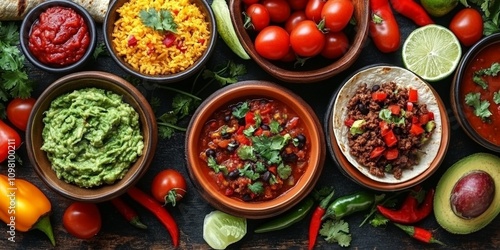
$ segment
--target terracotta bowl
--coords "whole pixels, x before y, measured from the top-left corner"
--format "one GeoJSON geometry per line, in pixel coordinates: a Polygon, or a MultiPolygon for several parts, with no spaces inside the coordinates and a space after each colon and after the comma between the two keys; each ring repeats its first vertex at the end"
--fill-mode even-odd
{"type": "Polygon", "coordinates": [[[242,1],[236,0],[230,0],[229,5],[232,22],[239,40],[252,59],[264,70],[274,77],[282,81],[293,83],[311,83],[325,80],[340,73],[350,67],[356,60],[361,52],[368,35],[369,11],[369,0],[353,0],[354,8],[354,17],[356,21],[355,27],[346,27],[346,33],[349,38],[350,47],[346,53],[341,57],[337,59],[325,59],[318,56],[307,60],[304,66],[300,66],[294,67],[293,63],[285,63],[269,60],[259,55],[256,50],[254,44],[255,34],[248,32],[244,27],[244,17],[241,13],[245,10],[242,1]]]}
{"type": "Polygon", "coordinates": [[[234,215],[254,219],[271,217],[280,214],[295,205],[310,193],[321,174],[326,152],[323,131],[318,119],[310,106],[298,96],[285,88],[270,82],[260,81],[244,81],[236,84],[229,85],[215,92],[202,103],[196,111],[188,127],[185,143],[188,172],[192,181],[202,197],[214,207],[218,209],[234,215]],[[309,153],[309,160],[303,174],[289,190],[270,200],[253,202],[227,196],[217,187],[213,178],[209,176],[207,163],[199,157],[202,152],[200,139],[204,127],[215,112],[232,104],[255,98],[262,98],[279,101],[286,105],[300,117],[300,121],[308,131],[309,153]]]}
{"type": "MultiPolygon", "coordinates": [[[[476,59],[479,53],[488,49],[492,52],[492,47],[500,48],[500,34],[495,34],[486,37],[481,40],[472,47],[469,50],[462,58],[455,73],[450,90],[452,108],[453,112],[459,123],[468,136],[485,148],[496,152],[500,152],[500,138],[498,135],[500,132],[500,114],[496,104],[492,101],[493,92],[499,92],[499,84],[498,77],[491,78],[491,83],[485,91],[479,85],[471,84],[475,87],[468,87],[468,91],[463,91],[464,82],[472,78],[473,71],[468,71],[471,64],[480,61],[482,62],[481,68],[490,68],[492,61],[482,60],[476,59]],[[492,126],[496,126],[495,130],[484,133],[478,133],[479,125],[477,124],[480,118],[476,117],[469,112],[474,109],[470,106],[465,104],[465,95],[470,92],[481,93],[481,99],[489,101],[490,103],[489,109],[492,114],[491,118],[492,126]],[[488,134],[488,136],[492,136],[491,139],[486,139],[483,134],[488,134]],[[493,140],[496,134],[496,141],[493,140]],[[471,124],[474,120],[475,124],[471,124]]],[[[493,61],[498,62],[498,56],[495,56],[493,61]]],[[[492,53],[496,55],[498,48],[492,53]]],[[[490,52],[485,52],[489,54],[490,52]]],[[[480,68],[475,69],[479,70],[480,68]]]]}
{"type": "Polygon", "coordinates": [[[170,74],[156,75],[146,74],[138,71],[125,61],[123,57],[119,56],[115,47],[113,44],[113,39],[112,35],[115,22],[121,17],[117,11],[119,8],[130,0],[115,0],[111,1],[104,19],[103,25],[104,41],[111,56],[120,67],[128,73],[145,80],[160,83],[169,83],[178,82],[194,75],[199,72],[210,58],[215,49],[217,34],[216,26],[214,14],[207,1],[199,0],[194,0],[188,1],[196,4],[204,14],[209,27],[210,35],[209,39],[204,42],[208,43],[207,48],[197,60],[190,66],[184,70],[177,73],[170,74]]]}
{"type": "Polygon", "coordinates": [[[60,74],[74,72],[86,65],[92,56],[97,43],[97,37],[96,24],[86,9],[75,3],[70,1],[51,0],[42,3],[33,8],[22,21],[20,29],[20,43],[22,51],[28,60],[36,67],[51,73],[60,74]],[[46,64],[36,58],[31,51],[29,47],[29,39],[33,24],[37,22],[41,13],[52,7],[58,7],[56,6],[70,8],[72,9],[83,18],[88,29],[90,40],[87,50],[81,58],[75,63],[60,67],[46,64]]]}
{"type": "MultiPolygon", "coordinates": [[[[358,184],[371,189],[381,191],[396,191],[406,189],[414,186],[422,182],[432,175],[439,167],[445,156],[448,148],[450,136],[449,133],[449,119],[444,104],[436,91],[427,83],[414,74],[407,70],[396,66],[388,65],[372,65],[359,70],[349,77],[346,80],[332,97],[325,115],[324,128],[326,133],[328,149],[331,156],[336,163],[340,170],[344,175],[358,184]],[[338,138],[345,135],[340,132],[342,129],[344,108],[340,108],[336,106],[336,102],[345,99],[350,99],[352,95],[348,94],[345,90],[354,87],[352,84],[359,79],[380,80],[378,77],[372,78],[373,71],[379,72],[387,70],[394,73],[389,77],[382,76],[383,81],[392,80],[401,85],[406,84],[410,84],[414,86],[414,80],[426,85],[421,85],[421,89],[426,89],[423,94],[429,94],[434,97],[436,102],[430,110],[435,113],[436,128],[432,138],[428,143],[428,147],[432,147],[432,152],[424,154],[419,165],[410,170],[404,170],[402,179],[396,180],[391,174],[381,178],[370,175],[367,168],[357,164],[353,163],[353,158],[349,154],[349,146],[344,142],[339,142],[338,138]],[[405,78],[397,79],[403,75],[398,74],[403,73],[405,78]]],[[[423,90],[418,89],[420,96],[423,90]]]]}
{"type": "Polygon", "coordinates": [[[27,151],[30,161],[36,172],[46,185],[62,196],[73,200],[89,202],[100,202],[109,200],[122,194],[139,180],[148,169],[154,155],[157,143],[157,127],[154,114],[148,102],[136,88],[125,80],[119,77],[106,72],[90,71],[84,71],[67,75],[57,80],[47,87],[37,100],[29,119],[27,128],[26,139],[27,151]],[[40,149],[43,143],[42,132],[44,126],[43,121],[45,111],[49,109],[51,102],[62,94],[88,87],[94,87],[111,91],[124,97],[123,101],[131,105],[139,115],[139,120],[143,135],[144,147],[142,155],[131,165],[128,171],[123,178],[110,185],[103,185],[93,188],[82,188],[74,184],[71,184],[57,178],[55,171],[51,167],[51,162],[48,160],[46,152],[40,149]]]}

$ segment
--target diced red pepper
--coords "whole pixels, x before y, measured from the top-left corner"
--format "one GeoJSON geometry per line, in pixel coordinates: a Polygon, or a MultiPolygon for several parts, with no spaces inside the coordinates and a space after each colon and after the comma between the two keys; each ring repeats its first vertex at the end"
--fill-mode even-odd
{"type": "Polygon", "coordinates": [[[286,128],[290,130],[291,129],[295,128],[298,125],[299,119],[298,117],[294,117],[292,118],[287,122],[286,127],[286,128]]]}
{"type": "Polygon", "coordinates": [[[372,93],[372,99],[376,101],[383,101],[387,98],[387,94],[385,92],[381,91],[377,91],[372,93]]]}
{"type": "Polygon", "coordinates": [[[170,47],[174,45],[175,43],[176,38],[174,34],[170,32],[167,32],[164,37],[163,43],[166,47],[170,47]]]}
{"type": "Polygon", "coordinates": [[[410,133],[414,135],[419,135],[425,132],[425,131],[420,125],[416,124],[412,124],[410,129],[410,133]]]}
{"type": "Polygon", "coordinates": [[[385,147],[380,146],[375,148],[371,151],[370,156],[371,159],[379,157],[385,150],[385,147]]]}
{"type": "Polygon", "coordinates": [[[253,112],[247,112],[245,115],[245,124],[247,125],[251,125],[255,124],[255,119],[254,121],[255,116],[253,112]]]}
{"type": "Polygon", "coordinates": [[[131,35],[130,37],[129,35],[128,42],[128,46],[131,47],[136,46],[138,41],[137,40],[135,37],[136,36],[131,35]]]}
{"type": "Polygon", "coordinates": [[[263,129],[262,128],[258,128],[258,129],[254,131],[253,135],[256,136],[261,136],[263,133],[263,129]]]}
{"type": "Polygon", "coordinates": [[[348,119],[344,121],[344,125],[345,125],[350,128],[350,126],[351,128],[355,120],[352,118],[348,118],[348,119]]]}
{"type": "Polygon", "coordinates": [[[434,120],[435,118],[434,117],[434,113],[430,111],[427,113],[429,116],[429,120],[434,120]]]}
{"type": "Polygon", "coordinates": [[[380,130],[382,132],[380,132],[382,136],[385,136],[390,130],[391,132],[391,130],[387,122],[385,121],[381,121],[379,122],[380,130]]]}
{"type": "Polygon", "coordinates": [[[393,115],[395,115],[399,116],[400,114],[401,108],[400,106],[396,104],[391,104],[393,105],[389,105],[388,109],[390,110],[393,115]]]}
{"type": "Polygon", "coordinates": [[[149,55],[153,53],[155,49],[153,44],[152,43],[148,43],[147,45],[148,49],[147,54],[149,55]]]}
{"type": "Polygon", "coordinates": [[[411,102],[416,103],[418,100],[418,93],[416,89],[410,88],[409,91],[409,95],[408,100],[411,102]]]}
{"type": "Polygon", "coordinates": [[[393,148],[391,148],[385,151],[384,156],[387,160],[394,160],[398,158],[399,152],[397,148],[395,147],[393,148]]]}
{"type": "Polygon", "coordinates": [[[186,50],[187,52],[187,47],[185,46],[183,41],[182,40],[178,40],[176,44],[176,47],[180,52],[185,53],[186,50]]]}
{"type": "Polygon", "coordinates": [[[241,144],[246,145],[250,145],[251,143],[249,139],[244,135],[243,134],[239,134],[235,136],[235,139],[241,144]]]}
{"type": "Polygon", "coordinates": [[[419,119],[415,114],[413,117],[412,115],[412,124],[419,124],[420,120],[419,119]]]}
{"type": "Polygon", "coordinates": [[[430,118],[428,113],[424,114],[422,114],[419,118],[419,124],[423,125],[430,121],[430,118]]]}
{"type": "Polygon", "coordinates": [[[236,132],[237,135],[242,135],[245,128],[244,126],[239,126],[237,131],[236,132]]]}
{"type": "Polygon", "coordinates": [[[407,105],[406,110],[408,111],[412,111],[414,106],[412,102],[407,102],[407,105]]]}
{"type": "Polygon", "coordinates": [[[383,136],[384,142],[386,143],[387,147],[391,147],[397,144],[397,138],[394,133],[393,130],[391,130],[383,136]]]}
{"type": "Polygon", "coordinates": [[[198,41],[202,46],[205,42],[205,39],[199,39],[198,41]]]}

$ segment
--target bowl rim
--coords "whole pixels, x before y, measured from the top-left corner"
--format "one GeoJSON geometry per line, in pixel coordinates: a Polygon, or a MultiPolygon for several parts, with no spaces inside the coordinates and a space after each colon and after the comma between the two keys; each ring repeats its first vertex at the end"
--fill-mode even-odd
{"type": "Polygon", "coordinates": [[[448,149],[450,138],[449,129],[450,131],[450,122],[445,107],[444,103],[434,88],[428,83],[422,79],[429,87],[436,98],[440,111],[442,128],[441,141],[436,158],[426,170],[419,175],[405,182],[395,183],[387,183],[377,181],[368,177],[363,174],[347,160],[337,143],[333,126],[333,109],[337,96],[345,83],[359,72],[376,67],[394,67],[403,68],[391,64],[381,63],[364,66],[357,70],[345,78],[343,82],[331,97],[324,116],[324,120],[323,124],[327,139],[326,141],[328,150],[331,158],[333,159],[341,173],[359,185],[378,191],[399,191],[418,185],[435,173],[443,161],[446,155],[448,149]]]}
{"type": "MultiPolygon", "coordinates": [[[[57,193],[62,196],[76,201],[91,202],[102,202],[119,196],[125,193],[129,187],[132,187],[147,172],[155,154],[157,143],[157,125],[154,118],[153,110],[143,95],[134,86],[124,79],[116,75],[107,72],[99,71],[83,71],[66,75],[56,80],[45,89],[35,103],[33,107],[33,111],[29,116],[26,135],[27,154],[30,161],[37,174],[44,184],[57,193]],[[36,119],[36,115],[43,119],[43,115],[39,114],[41,108],[45,105],[49,107],[52,100],[47,99],[53,95],[55,99],[62,94],[70,92],[74,90],[90,87],[95,87],[117,92],[108,87],[102,86],[102,83],[90,82],[87,84],[79,84],[78,86],[71,86],[71,83],[75,80],[80,81],[94,80],[99,79],[104,82],[108,82],[112,86],[121,90],[136,103],[134,108],[139,115],[144,141],[143,155],[138,158],[131,166],[139,164],[135,172],[128,172],[123,179],[117,181],[111,185],[103,185],[92,189],[80,188],[76,185],[67,183],[55,177],[49,177],[55,173],[45,173],[42,169],[35,151],[39,150],[33,143],[35,137],[34,130],[36,119]],[[78,190],[79,194],[67,189],[64,186],[71,186],[71,189],[78,190]],[[65,86],[70,86],[70,89],[64,90],[65,86]],[[143,110],[142,113],[137,109],[143,110]],[[52,94],[55,92],[59,94],[52,94]]],[[[46,158],[46,154],[43,154],[42,158],[46,158]]],[[[118,93],[124,97],[125,94],[118,93]]]]}
{"type": "MultiPolygon", "coordinates": [[[[237,29],[235,29],[238,40],[253,60],[264,70],[275,78],[285,82],[304,84],[313,83],[326,80],[338,74],[342,71],[350,67],[357,60],[363,49],[364,45],[368,38],[369,22],[369,18],[370,12],[369,7],[369,0],[357,0],[363,9],[359,11],[355,8],[353,15],[357,21],[355,29],[356,33],[351,43],[348,51],[341,57],[333,60],[332,63],[327,65],[323,68],[305,71],[297,71],[284,69],[276,65],[272,62],[260,56],[256,51],[254,46],[246,43],[245,40],[252,40],[247,32],[241,32],[237,29]],[[347,61],[343,64],[337,64],[341,59],[351,57],[351,60],[347,61]]],[[[241,1],[237,0],[229,0],[229,7],[232,14],[231,19],[232,24],[236,27],[244,27],[244,19],[240,16],[233,13],[242,13],[241,1]]]]}
{"type": "Polygon", "coordinates": [[[306,102],[293,92],[283,87],[269,81],[251,80],[246,80],[232,84],[220,89],[215,92],[203,102],[195,112],[188,126],[186,134],[185,144],[186,168],[192,182],[202,197],[213,206],[218,209],[234,215],[241,216],[252,219],[260,219],[275,216],[285,211],[305,198],[314,187],[320,177],[324,164],[326,153],[324,137],[322,127],[316,115],[313,110],[306,102]],[[300,115],[307,116],[305,124],[312,124],[314,127],[309,129],[309,133],[312,138],[311,148],[316,147],[317,151],[311,151],[308,169],[301,178],[297,181],[296,186],[271,201],[257,202],[246,202],[225,196],[213,185],[203,186],[197,180],[204,177],[203,171],[195,167],[197,162],[199,162],[197,149],[191,151],[190,149],[198,145],[199,137],[201,129],[216,109],[217,110],[232,102],[246,98],[262,97],[280,100],[280,101],[293,99],[297,100],[296,104],[284,103],[300,115]],[[209,104],[216,103],[222,104],[215,106],[209,104]],[[298,111],[301,107],[302,111],[298,111]]]}
{"type": "Polygon", "coordinates": [[[492,46],[500,42],[500,33],[497,33],[484,37],[479,41],[472,46],[462,58],[459,63],[457,69],[453,78],[452,83],[450,90],[450,97],[452,104],[452,109],[455,116],[458,122],[466,134],[474,141],[485,148],[498,153],[500,152],[500,147],[483,138],[472,126],[469,121],[466,117],[461,105],[460,94],[460,88],[461,82],[465,74],[466,69],[478,53],[487,47],[492,46]]]}
{"type": "Polygon", "coordinates": [[[128,73],[136,77],[149,81],[159,83],[172,83],[181,81],[191,76],[202,69],[199,69],[210,60],[211,56],[215,50],[218,36],[215,17],[213,11],[207,1],[203,0],[190,0],[194,3],[201,9],[205,9],[207,14],[206,18],[209,24],[210,32],[210,37],[207,48],[196,62],[185,70],[174,74],[152,75],[143,74],[137,71],[130,66],[118,56],[116,55],[114,47],[112,43],[112,33],[115,21],[120,18],[116,10],[130,0],[111,0],[104,18],[103,25],[103,36],[104,42],[111,57],[119,66],[121,68],[128,73]],[[116,17],[113,21],[111,17],[116,17]]]}
{"type": "Polygon", "coordinates": [[[95,21],[87,10],[78,4],[71,1],[53,0],[49,0],[39,4],[29,11],[23,19],[21,23],[19,35],[20,37],[20,45],[21,49],[28,60],[31,63],[37,67],[45,71],[56,74],[60,74],[73,72],[83,67],[92,56],[97,44],[97,31],[95,21]],[[90,38],[89,46],[83,56],[75,63],[62,67],[51,67],[39,61],[31,52],[28,46],[29,38],[33,24],[39,19],[40,14],[49,8],[56,6],[67,7],[74,10],[85,20],[90,38]]]}

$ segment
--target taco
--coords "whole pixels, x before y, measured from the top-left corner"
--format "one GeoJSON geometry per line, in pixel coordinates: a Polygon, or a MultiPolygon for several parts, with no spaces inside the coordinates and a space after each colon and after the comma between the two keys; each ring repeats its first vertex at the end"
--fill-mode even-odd
{"type": "Polygon", "coordinates": [[[33,8],[37,5],[45,1],[46,0],[21,0],[17,1],[11,0],[0,1],[0,21],[22,20],[25,15],[33,8]]]}
{"type": "Polygon", "coordinates": [[[420,78],[408,70],[399,67],[389,66],[374,66],[360,71],[347,81],[338,92],[333,109],[333,130],[340,149],[349,162],[367,177],[380,182],[391,183],[400,183],[411,179],[421,174],[429,167],[436,156],[441,143],[442,132],[440,111],[435,94],[430,86],[420,78]]]}

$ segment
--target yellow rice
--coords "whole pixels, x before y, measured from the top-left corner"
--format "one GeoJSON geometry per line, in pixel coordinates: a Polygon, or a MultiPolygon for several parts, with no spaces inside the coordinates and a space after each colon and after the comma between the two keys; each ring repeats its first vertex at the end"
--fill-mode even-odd
{"type": "Polygon", "coordinates": [[[195,63],[201,56],[207,48],[210,34],[209,25],[204,14],[196,4],[190,2],[190,0],[130,0],[117,10],[120,17],[115,23],[113,34],[113,44],[117,52],[119,57],[121,57],[135,69],[145,74],[154,75],[174,74],[183,71],[195,63]],[[139,16],[140,10],[147,10],[152,7],[158,11],[164,9],[168,9],[172,14],[175,23],[177,24],[176,41],[181,39],[186,49],[183,53],[175,45],[168,47],[163,44],[165,34],[143,24],[139,16]],[[131,36],[135,37],[138,43],[134,46],[129,46],[128,41],[131,36]],[[149,48],[153,45],[153,49],[149,48]]]}

